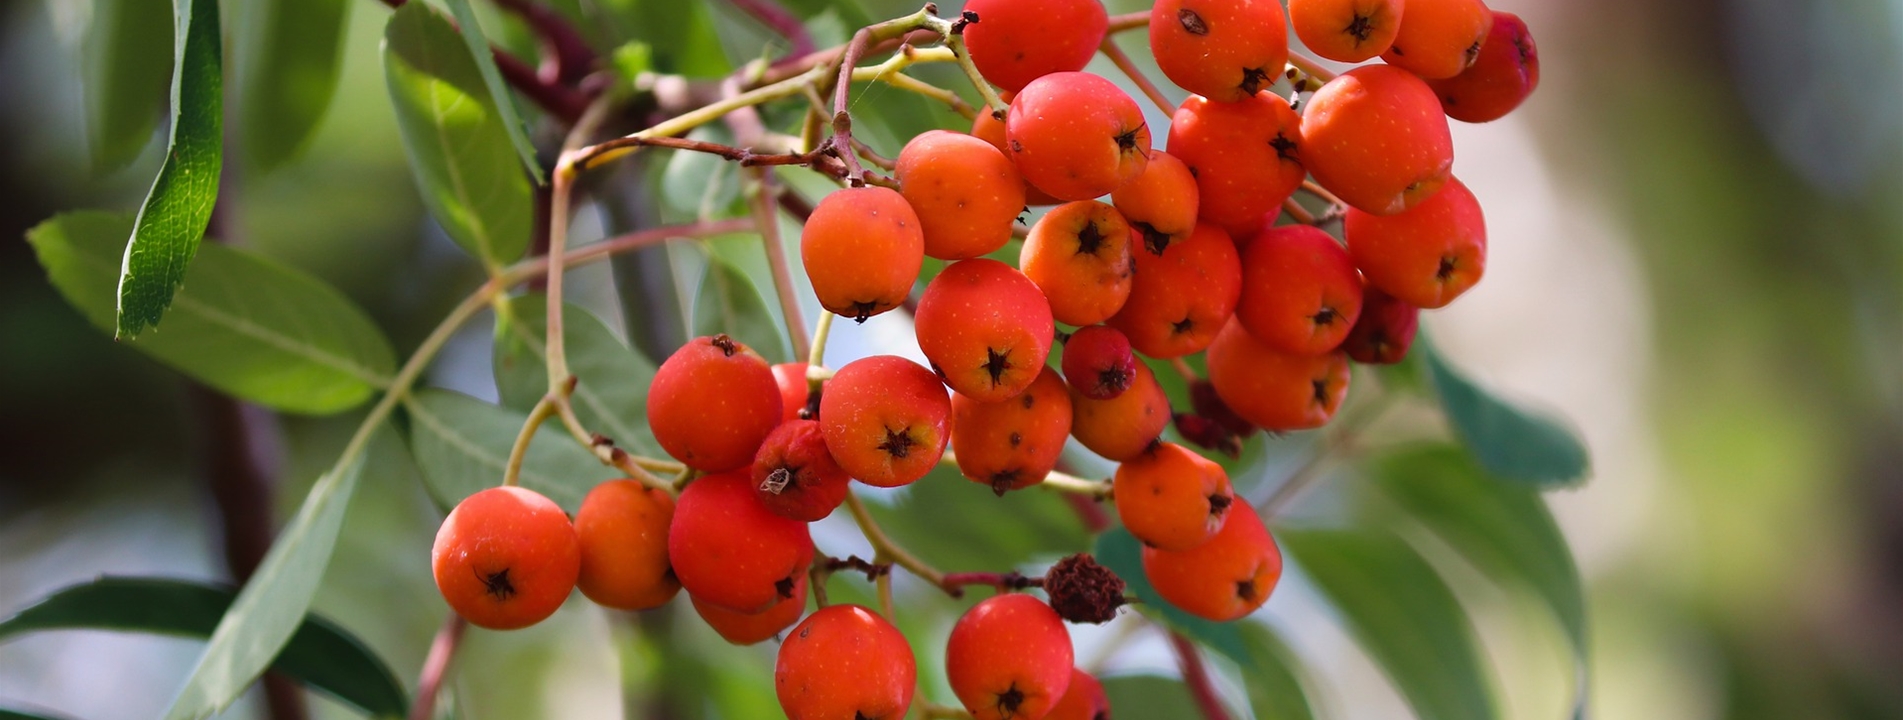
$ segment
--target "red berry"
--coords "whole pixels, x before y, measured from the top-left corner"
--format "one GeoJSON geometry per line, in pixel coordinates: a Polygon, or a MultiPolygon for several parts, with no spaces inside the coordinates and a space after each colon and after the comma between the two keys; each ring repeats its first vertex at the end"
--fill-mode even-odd
{"type": "Polygon", "coordinates": [[[1217,622],[1238,620],[1264,605],[1279,581],[1283,565],[1279,549],[1253,507],[1245,503],[1238,503],[1227,513],[1221,530],[1207,542],[1189,550],[1167,551],[1149,547],[1141,548],[1144,573],[1158,593],[1171,604],[1193,615],[1217,622]]]}
{"type": "Polygon", "coordinates": [[[1136,373],[1129,388],[1121,394],[1109,400],[1094,400],[1084,396],[1073,387],[1071,396],[1073,411],[1071,434],[1086,448],[1108,459],[1120,461],[1135,457],[1153,444],[1170,421],[1171,415],[1168,398],[1147,364],[1135,363],[1136,373]]]}
{"type": "Polygon", "coordinates": [[[1321,57],[1347,63],[1360,63],[1386,52],[1394,41],[1404,15],[1405,3],[1401,0],[1288,0],[1289,20],[1299,38],[1308,49],[1321,57]]]}
{"type": "Polygon", "coordinates": [[[1248,238],[1275,216],[1305,178],[1301,119],[1282,98],[1263,92],[1233,103],[1215,102],[1194,95],[1175,111],[1168,135],[1168,150],[1192,170],[1198,189],[1198,217],[1223,228],[1233,237],[1248,238]]]}
{"type": "Polygon", "coordinates": [[[1086,72],[1062,72],[1041,77],[1019,92],[1011,104],[1006,122],[1009,153],[1027,182],[1054,197],[1066,201],[1088,200],[1108,194],[1144,170],[1151,150],[1151,134],[1136,102],[1109,80],[1086,72]]]}
{"type": "Polygon", "coordinates": [[[1406,355],[1417,332],[1418,308],[1370,286],[1366,288],[1362,313],[1343,345],[1343,349],[1353,361],[1367,364],[1391,364],[1400,362],[1406,355]]]}
{"type": "Polygon", "coordinates": [[[1082,70],[1094,56],[1102,42],[1108,25],[1107,12],[1097,0],[1041,0],[1035,3],[1016,0],[969,0],[963,10],[978,15],[978,22],[965,26],[963,33],[973,63],[987,80],[1007,91],[1017,92],[1038,78],[1052,73],[1082,70]]]}
{"type": "Polygon", "coordinates": [[[1100,682],[1095,678],[1079,669],[1073,669],[1067,692],[1045,717],[1045,720],[1110,720],[1110,708],[1107,696],[1100,682]]]}
{"type": "Polygon", "coordinates": [[[1345,354],[1338,351],[1320,355],[1294,355],[1281,352],[1252,336],[1237,322],[1230,322],[1211,346],[1207,354],[1208,378],[1220,397],[1237,415],[1255,425],[1277,432],[1317,428],[1330,420],[1346,395],[1350,372],[1345,354]]]}
{"type": "Polygon", "coordinates": [[[1235,316],[1252,335],[1283,353],[1313,355],[1329,352],[1341,344],[1362,310],[1362,281],[1347,252],[1334,238],[1313,226],[1289,225],[1266,230],[1244,245],[1241,254],[1243,289],[1235,316]]]}
{"type": "Polygon", "coordinates": [[[1068,689],[1074,658],[1068,631],[1059,615],[1042,601],[1029,595],[1007,594],[986,599],[968,610],[953,626],[946,646],[946,675],[953,691],[976,720],[1015,720],[1045,717],[1068,689]]]}
{"type": "Polygon", "coordinates": [[[774,637],[798,621],[805,609],[809,579],[803,574],[795,578],[794,592],[790,597],[782,598],[767,610],[759,613],[741,613],[702,601],[690,594],[690,602],[697,614],[725,640],[733,645],[752,645],[774,637]]]}
{"type": "Polygon", "coordinates": [[[1073,408],[1067,388],[1054,370],[1046,366],[1030,387],[1016,397],[986,404],[957,393],[952,398],[954,418],[951,442],[959,469],[968,479],[988,485],[998,494],[1039,483],[1053,470],[1070,431],[1073,408]]]}
{"type": "Polygon", "coordinates": [[[1223,102],[1240,101],[1270,87],[1282,74],[1288,57],[1286,21],[1282,5],[1274,0],[1157,0],[1152,8],[1149,26],[1150,46],[1158,66],[1171,81],[1189,92],[1223,102]]]}
{"type": "Polygon", "coordinates": [[[1078,329],[1065,344],[1062,361],[1063,374],[1079,395],[1092,400],[1110,400],[1124,393],[1135,380],[1137,363],[1130,343],[1123,333],[1109,326],[1094,325],[1078,329]]]}
{"type": "Polygon", "coordinates": [[[780,389],[766,360],[745,345],[723,334],[693,339],[667,359],[657,371],[647,397],[646,413],[653,435],[668,454],[691,467],[710,473],[745,467],[751,460],[762,440],[780,421],[783,409],[780,389]]]}
{"type": "Polygon", "coordinates": [[[1206,348],[1234,312],[1241,290],[1242,276],[1237,249],[1227,234],[1213,225],[1199,224],[1188,237],[1165,248],[1144,248],[1134,251],[1137,272],[1129,299],[1108,324],[1124,333],[1136,351],[1153,358],[1180,357],[1206,348]]]}
{"type": "Polygon", "coordinates": [[[1453,159],[1452,138],[1438,99],[1422,80],[1400,69],[1379,65],[1358,67],[1331,80],[1313,95],[1301,120],[1301,160],[1317,181],[1348,204],[1369,214],[1396,215],[1435,194],[1448,179],[1453,159]]]}
{"type": "Polygon", "coordinates": [[[681,494],[668,538],[669,559],[682,586],[699,600],[742,613],[762,613],[793,594],[797,580],[805,574],[815,553],[806,524],[773,514],[756,498],[748,473],[737,471],[704,476],[692,482],[681,494]]]}
{"type": "Polygon", "coordinates": [[[1002,152],[977,137],[943,130],[930,130],[911,139],[900,153],[895,171],[903,194],[917,214],[922,227],[925,254],[938,259],[957,260],[980,256],[996,251],[1011,239],[1013,224],[1025,206],[1024,181],[1014,164],[1002,152]]]}
{"type": "Polygon", "coordinates": [[[843,189],[825,196],[806,221],[801,238],[802,261],[820,303],[827,311],[860,321],[897,307],[907,298],[924,260],[924,238],[919,217],[899,191],[876,186],[843,189]]]}
{"type": "Polygon", "coordinates": [[[757,496],[764,506],[776,515],[804,522],[822,520],[844,501],[849,491],[850,476],[833,459],[825,444],[820,424],[811,420],[793,420],[783,424],[768,435],[757,454],[751,469],[751,480],[757,496]]]}
{"type": "Polygon", "coordinates": [[[871,610],[857,605],[833,605],[817,610],[789,634],[779,649],[775,671],[775,688],[781,706],[789,720],[901,720],[909,710],[917,683],[915,662],[910,645],[901,632],[871,610]]]}
{"type": "Polygon", "coordinates": [[[1207,542],[1221,527],[1227,511],[1234,501],[1228,476],[1221,466],[1182,446],[1164,442],[1121,464],[1115,474],[1113,496],[1119,517],[1132,534],[1148,546],[1171,550],[1187,550],[1207,542]]]}
{"type": "Polygon", "coordinates": [[[660,489],[647,488],[631,478],[600,483],[588,493],[573,521],[582,556],[577,586],[589,599],[601,605],[622,610],[646,610],[665,604],[681,589],[668,560],[667,539],[675,508],[674,498],[660,489]]]}
{"type": "Polygon", "coordinates": [[[1016,269],[995,260],[979,258],[953,263],[929,283],[919,302],[915,318],[916,334],[922,351],[953,390],[981,401],[994,402],[1016,396],[1034,381],[1045,364],[1055,332],[1050,305],[1037,285],[1016,269]]]}
{"type": "Polygon", "coordinates": [[[536,624],[556,611],[575,587],[581,566],[581,550],[574,528],[559,506],[542,495],[520,487],[508,486],[485,489],[462,500],[442,523],[432,550],[432,570],[437,587],[453,610],[474,625],[491,629],[516,629],[536,624]]]}
{"type": "Polygon", "coordinates": [[[1104,321],[1115,314],[1129,296],[1134,269],[1131,254],[1130,227],[1114,207],[1097,201],[1077,201],[1055,207],[1032,227],[1020,253],[1020,270],[1041,290],[1056,321],[1072,325],[1090,325],[1104,321]]]}
{"type": "Polygon", "coordinates": [[[1491,29],[1473,65],[1455,77],[1429,81],[1429,85],[1439,97],[1446,114],[1454,119],[1472,123],[1483,123],[1501,118],[1519,106],[1538,87],[1539,67],[1537,49],[1524,21],[1514,14],[1496,11],[1492,13],[1491,29]]]}
{"type": "Polygon", "coordinates": [[[821,396],[819,420],[827,448],[836,462],[854,478],[872,486],[893,487],[908,484],[924,476],[939,463],[949,438],[951,407],[947,392],[937,376],[913,362],[896,356],[874,356],[848,363],[827,382],[821,396]]]}
{"type": "Polygon", "coordinates": [[[1486,38],[1490,23],[1490,13],[1482,0],[1406,0],[1396,38],[1381,58],[1390,65],[1407,70],[1425,79],[1452,78],[1474,64],[1486,38]]]}
{"type": "Polygon", "coordinates": [[[1344,220],[1343,232],[1352,259],[1371,285],[1422,309],[1445,307],[1480,281],[1485,269],[1486,239],[1484,216],[1478,201],[1458,179],[1450,181],[1441,192],[1405,213],[1384,217],[1350,209],[1344,220]]]}

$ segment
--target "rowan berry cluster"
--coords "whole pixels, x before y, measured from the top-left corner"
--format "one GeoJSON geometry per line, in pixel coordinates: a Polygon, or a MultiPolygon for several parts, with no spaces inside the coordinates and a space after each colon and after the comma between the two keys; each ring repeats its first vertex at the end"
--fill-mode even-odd
{"type": "MultiPolygon", "coordinates": [[[[454,610],[483,628],[526,627],[553,613],[573,587],[604,607],[654,609],[685,588],[696,611],[729,642],[751,644],[782,634],[776,689],[790,718],[901,718],[911,705],[918,678],[909,641],[882,615],[863,606],[833,605],[805,614],[816,555],[808,527],[847,501],[853,481],[891,489],[918,481],[944,461],[1001,497],[1051,477],[1067,438],[1121,465],[1099,493],[1142,547],[1142,569],[1161,597],[1186,612],[1219,622],[1245,617],[1267,601],[1281,574],[1281,554],[1255,508],[1235,494],[1221,464],[1163,437],[1172,420],[1185,441],[1220,449],[1253,432],[1306,430],[1329,423],[1349,389],[1349,362],[1398,363],[1412,342],[1418,309],[1445,307],[1482,278],[1487,237],[1478,201],[1453,175],[1448,117],[1482,123],[1512,111],[1538,83],[1537,57],[1522,21],[1474,0],[1289,0],[1159,0],[1149,14],[1150,47],[1159,68],[1191,96],[1156,135],[1129,94],[1083,68],[1103,44],[1109,18],[1097,0],[970,0],[961,29],[974,66],[1010,100],[1004,114],[979,113],[969,134],[937,129],[912,138],[895,159],[896,188],[857,183],[827,195],[811,212],[800,239],[804,267],[821,307],[858,322],[906,306],[927,256],[948,262],[916,298],[916,340],[930,367],[896,356],[869,356],[834,370],[774,364],[727,335],[697,338],[665,360],[648,392],[647,419],[662,449],[698,474],[676,497],[629,479],[599,485],[571,522],[553,502],[523,488],[499,487],[466,498],[442,525],[433,555],[437,583],[454,610]],[[1150,364],[1200,354],[1207,374],[1191,384],[1191,407],[1175,413],[1150,364]],[[1289,63],[1288,26],[1312,53],[1345,63],[1384,59],[1334,76],[1308,62],[1289,63]],[[1053,205],[1026,233],[1015,267],[998,259],[1026,206],[1053,205]],[[1314,216],[1296,202],[1300,193],[1335,205],[1314,216]]],[[[945,653],[948,681],[974,718],[1104,718],[1108,712],[1100,685],[1075,667],[1064,616],[1033,594],[1003,592],[972,607],[954,626],[945,653]]]]}

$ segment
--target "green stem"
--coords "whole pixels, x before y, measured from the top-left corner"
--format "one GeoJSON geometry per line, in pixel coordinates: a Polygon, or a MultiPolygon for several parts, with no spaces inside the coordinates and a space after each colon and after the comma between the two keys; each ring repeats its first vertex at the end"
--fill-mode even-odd
{"type": "Polygon", "coordinates": [[[911,554],[887,536],[856,495],[848,494],[845,503],[866,539],[874,547],[876,556],[888,558],[894,563],[936,586],[944,588],[944,574],[911,554]]]}

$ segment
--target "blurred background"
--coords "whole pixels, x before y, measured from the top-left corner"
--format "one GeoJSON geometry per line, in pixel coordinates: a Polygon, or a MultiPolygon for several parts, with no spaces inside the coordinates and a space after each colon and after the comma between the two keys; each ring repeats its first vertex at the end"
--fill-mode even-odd
{"type": "MultiPolygon", "coordinates": [[[[1445,351],[1490,388],[1568,418],[1591,446],[1595,476],[1583,488],[1548,494],[1589,589],[1594,715],[1605,718],[1903,718],[1903,59],[1903,3],[1883,0],[1493,0],[1492,7],[1522,15],[1541,47],[1542,87],[1517,114],[1484,126],[1455,124],[1456,171],[1484,203],[1491,242],[1488,278],[1452,308],[1423,317],[1445,351]]],[[[265,531],[286,519],[362,417],[287,417],[229,403],[93,328],[50,287],[22,234],[64,209],[136,207],[159,163],[163,142],[150,142],[125,170],[95,172],[82,68],[99,46],[85,34],[94,0],[6,0],[0,14],[0,617],[57,588],[104,573],[229,579],[225,527],[265,531]],[[266,496],[267,513],[232,513],[214,499],[218,479],[266,496]]],[[[340,85],[311,145],[299,159],[267,174],[227,169],[221,211],[235,241],[325,279],[365,308],[405,355],[482,274],[429,220],[406,165],[378,59],[385,6],[351,2],[340,85]]],[[[471,633],[451,702],[464,717],[773,717],[771,647],[729,648],[678,604],[631,621],[576,599],[552,620],[523,633],[471,633]]],[[[382,433],[315,608],[361,637],[410,683],[445,610],[425,561],[440,514],[418,484],[396,433],[382,433]]],[[[202,646],[194,641],[87,632],[32,635],[0,645],[0,701],[96,720],[152,717],[170,701],[202,646]]],[[[1309,667],[1317,703],[1334,718],[1405,718],[1407,707],[1296,572],[1263,612],[1309,667]]],[[[1571,667],[1551,621],[1511,598],[1463,595],[1478,625],[1506,718],[1563,718],[1569,706],[1571,667]]],[[[491,399],[489,324],[479,319],[453,343],[427,382],[491,399]]],[[[723,1],[704,6],[730,62],[760,56],[767,31],[723,1]]],[[[832,364],[875,351],[912,352],[897,318],[839,331],[832,364]]],[[[1158,635],[1138,633],[1103,663],[1109,672],[1176,673],[1158,635]]],[[[850,30],[845,18],[901,15],[917,8],[889,0],[845,0],[813,23],[823,43],[850,30]]],[[[918,586],[900,585],[904,605],[919,608],[926,647],[938,645],[960,606],[918,586]]],[[[604,266],[578,274],[579,300],[619,328],[614,278],[604,266]]],[[[228,77],[245,71],[248,1],[226,2],[228,77]]],[[[1117,624],[1078,631],[1080,662],[1121,641],[1117,624]]],[[[513,19],[490,15],[490,29],[532,53],[513,19]]],[[[841,555],[854,550],[850,525],[820,541],[841,555]]],[[[259,717],[263,702],[251,696],[226,716],[259,717]]],[[[311,700],[316,716],[350,716],[325,699],[311,700]]],[[[581,222],[577,234],[597,233],[613,219],[581,222]]],[[[897,141],[871,136],[874,148],[896,155],[897,141]]]]}

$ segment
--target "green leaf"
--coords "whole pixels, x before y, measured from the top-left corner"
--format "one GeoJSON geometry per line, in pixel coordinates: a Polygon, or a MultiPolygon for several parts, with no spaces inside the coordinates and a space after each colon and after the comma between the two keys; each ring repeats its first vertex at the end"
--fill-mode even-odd
{"type": "Polygon", "coordinates": [[[748,276],[717,256],[709,255],[707,259],[705,273],[698,289],[692,312],[692,334],[697,337],[725,333],[760,353],[771,362],[784,362],[788,360],[787,341],[761,293],[748,276]]]}
{"type": "MultiPolygon", "coordinates": [[[[347,449],[340,462],[314,484],[298,513],[284,529],[209,638],[207,648],[165,716],[168,720],[205,719],[229,706],[264,671],[300,628],[334,550],[350,500],[360,477],[365,454],[347,449]]],[[[367,427],[359,432],[372,434],[376,429],[367,427]]]]}
{"type": "Polygon", "coordinates": [[[526,126],[514,102],[513,95],[501,76],[486,36],[473,9],[468,0],[446,0],[456,19],[461,35],[497,109],[500,113],[503,126],[522,163],[538,185],[546,183],[543,171],[537,159],[535,149],[527,134],[526,126]]]}
{"type": "Polygon", "coordinates": [[[872,514],[899,543],[915,552],[927,562],[948,571],[993,570],[1020,566],[1036,558],[1052,559],[1089,549],[1090,541],[1072,511],[1056,493],[1032,488],[997,497],[988,486],[965,479],[951,466],[942,465],[907,487],[894,504],[867,503],[872,514]]]}
{"type": "MultiPolygon", "coordinates": [[[[203,638],[210,636],[238,594],[234,588],[179,580],[152,578],[105,577],[65,588],[0,622],[0,641],[24,633],[49,630],[94,629],[203,638]]],[[[401,685],[388,667],[356,637],[327,619],[312,614],[305,618],[269,667],[325,692],[371,716],[402,716],[409,705],[401,685]]]]}
{"type": "MultiPolygon", "coordinates": [[[[448,390],[428,389],[413,394],[403,405],[410,421],[408,439],[430,495],[446,510],[473,493],[501,484],[513,444],[528,416],[448,390]]],[[[579,509],[582,498],[598,483],[618,477],[614,470],[603,465],[563,430],[553,419],[539,427],[524,462],[518,484],[546,496],[571,513],[579,509]]]]}
{"type": "Polygon", "coordinates": [[[425,202],[434,217],[457,243],[493,269],[522,257],[529,245],[533,208],[530,186],[511,147],[507,123],[456,28],[422,2],[411,2],[398,9],[387,24],[383,54],[386,79],[407,153],[425,202]]]}
{"type": "Polygon", "coordinates": [[[1490,394],[1452,367],[1423,335],[1417,342],[1412,352],[1420,355],[1443,407],[1456,432],[1492,476],[1545,488],[1571,485],[1583,480],[1589,471],[1588,451],[1572,432],[1547,416],[1522,410],[1490,394]]]}
{"type": "Polygon", "coordinates": [[[1126,584],[1128,592],[1137,596],[1139,611],[1192,639],[1221,653],[1233,661],[1246,667],[1251,661],[1250,651],[1236,631],[1236,623],[1219,623],[1191,615],[1168,603],[1152,586],[1142,568],[1140,542],[1123,527],[1116,527],[1098,536],[1094,552],[1096,560],[1116,573],[1126,584]]]}
{"type": "Polygon", "coordinates": [[[181,15],[175,23],[175,69],[171,92],[172,123],[166,158],[141,208],[119,273],[116,337],[131,338],[156,325],[172,303],[208,225],[217,196],[222,159],[222,66],[218,0],[175,0],[181,15]]]}
{"type": "Polygon", "coordinates": [[[94,0],[91,24],[87,31],[85,60],[83,66],[93,170],[101,174],[126,166],[150,142],[167,99],[173,49],[166,33],[153,31],[171,22],[170,4],[146,0],[94,0]]]}
{"type": "Polygon", "coordinates": [[[255,35],[246,47],[242,116],[245,143],[242,147],[255,168],[268,171],[296,157],[314,133],[335,92],[339,75],[350,0],[263,0],[254,4],[255,35]]]}
{"type": "Polygon", "coordinates": [[[1471,623],[1450,589],[1427,562],[1402,540],[1381,530],[1306,530],[1284,529],[1277,533],[1281,544],[1336,607],[1358,641],[1395,684],[1421,720],[1480,720],[1497,717],[1471,623]]]}
{"type": "Polygon", "coordinates": [[[1461,448],[1449,445],[1421,446],[1388,455],[1379,461],[1371,475],[1385,494],[1489,576],[1504,585],[1532,591],[1547,605],[1563,628],[1583,669],[1587,654],[1586,613],[1581,579],[1565,540],[1542,498],[1532,489],[1495,481],[1461,448]]]}
{"type": "Polygon", "coordinates": [[[1201,712],[1187,686],[1179,679],[1152,675],[1103,677],[1102,682],[1109,703],[1111,716],[1116,718],[1149,719],[1185,719],[1201,717],[1201,712]]]}
{"type": "Polygon", "coordinates": [[[1299,660],[1274,631],[1261,623],[1244,623],[1238,624],[1237,629],[1250,661],[1240,664],[1255,720],[1313,720],[1314,714],[1307,700],[1300,672],[1299,660]]]}
{"type": "MultiPolygon", "coordinates": [[[[646,399],[656,368],[648,359],[624,345],[602,321],[578,306],[568,305],[564,316],[565,346],[570,371],[578,380],[571,401],[585,428],[612,438],[621,448],[655,456],[661,451],[646,423],[646,399]]],[[[508,321],[499,317],[493,365],[502,406],[526,413],[547,393],[547,377],[544,362],[546,330],[546,297],[536,293],[511,300],[508,321]]]]}
{"type": "MultiPolygon", "coordinates": [[[[240,249],[208,244],[193,265],[164,330],[124,343],[224,392],[284,411],[317,414],[338,412],[357,405],[390,382],[395,363],[388,341],[362,311],[331,287],[310,276],[240,249]]],[[[30,230],[27,237],[54,286],[96,326],[110,333],[113,326],[113,283],[119,256],[133,221],[125,214],[85,211],[60,215],[30,230]]]]}

